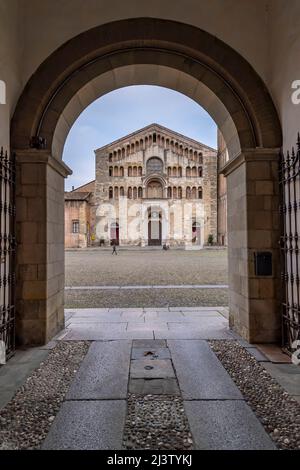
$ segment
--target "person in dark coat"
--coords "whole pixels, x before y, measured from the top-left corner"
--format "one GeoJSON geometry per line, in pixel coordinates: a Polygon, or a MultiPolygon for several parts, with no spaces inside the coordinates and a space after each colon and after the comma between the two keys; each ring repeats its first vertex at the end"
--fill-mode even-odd
{"type": "Polygon", "coordinates": [[[113,248],[112,252],[112,256],[113,254],[117,255],[116,244],[115,240],[113,240],[112,243],[113,248]]]}

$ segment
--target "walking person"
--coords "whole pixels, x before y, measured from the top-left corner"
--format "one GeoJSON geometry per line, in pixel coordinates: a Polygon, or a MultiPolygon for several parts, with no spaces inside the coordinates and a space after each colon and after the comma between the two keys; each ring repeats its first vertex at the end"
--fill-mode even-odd
{"type": "Polygon", "coordinates": [[[115,240],[113,240],[112,243],[113,248],[112,252],[112,256],[113,254],[117,255],[116,244],[115,240]]]}

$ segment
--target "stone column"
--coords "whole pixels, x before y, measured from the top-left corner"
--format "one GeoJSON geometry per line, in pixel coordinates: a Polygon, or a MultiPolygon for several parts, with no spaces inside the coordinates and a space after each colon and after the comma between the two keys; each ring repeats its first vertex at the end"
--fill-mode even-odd
{"type": "Polygon", "coordinates": [[[223,167],[222,172],[227,178],[228,224],[229,291],[230,326],[250,343],[269,342],[279,341],[281,333],[279,300],[280,302],[279,232],[279,220],[278,149],[248,149],[223,167]],[[272,275],[266,276],[255,275],[255,256],[257,252],[272,252],[272,275]]]}
{"type": "Polygon", "coordinates": [[[17,341],[22,344],[46,344],[64,325],[64,178],[71,173],[70,169],[60,161],[53,158],[47,151],[39,150],[17,151],[17,198],[16,202],[17,220],[17,274],[16,327],[17,341]]]}

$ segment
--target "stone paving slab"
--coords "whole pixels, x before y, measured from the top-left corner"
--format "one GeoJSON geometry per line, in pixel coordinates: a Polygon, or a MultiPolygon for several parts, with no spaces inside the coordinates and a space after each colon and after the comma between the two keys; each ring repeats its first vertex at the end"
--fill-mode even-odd
{"type": "Polygon", "coordinates": [[[131,356],[132,360],[144,359],[147,358],[152,360],[157,359],[169,359],[171,358],[169,349],[167,348],[154,348],[150,347],[152,348],[132,348],[131,356]]]}
{"type": "Polygon", "coordinates": [[[0,366],[0,409],[6,405],[11,400],[18,388],[22,386],[26,379],[31,373],[35,369],[39,366],[41,362],[47,358],[49,352],[49,348],[28,348],[26,349],[21,349],[17,350],[14,356],[4,365],[0,366]]]}
{"type": "Polygon", "coordinates": [[[126,408],[126,400],[106,400],[104,401],[71,401],[63,403],[59,412],[50,429],[50,431],[43,444],[42,449],[49,450],[122,450],[122,445],[123,429],[125,424],[126,408]]]}
{"type": "Polygon", "coordinates": [[[96,317],[72,317],[68,322],[70,325],[77,324],[83,325],[93,323],[114,323],[127,324],[127,321],[122,319],[120,316],[110,316],[107,314],[96,317]]]}
{"type": "Polygon", "coordinates": [[[246,347],[246,350],[259,362],[269,362],[269,359],[260,351],[257,348],[253,347],[246,347]]]}
{"type": "Polygon", "coordinates": [[[294,364],[283,364],[285,363],[277,364],[272,364],[271,362],[263,363],[263,366],[278,383],[291,395],[300,397],[300,367],[294,364]]]}
{"type": "Polygon", "coordinates": [[[155,339],[159,339],[163,338],[169,340],[193,340],[226,339],[232,339],[232,338],[228,329],[223,327],[219,328],[202,328],[197,325],[186,325],[185,327],[177,328],[172,328],[170,323],[169,325],[170,329],[164,331],[154,330],[154,335],[155,339]]]}
{"type": "Polygon", "coordinates": [[[239,400],[243,398],[241,393],[215,355],[210,348],[206,341],[200,340],[183,340],[173,341],[171,340],[167,342],[170,350],[181,392],[184,399],[226,400],[231,399],[235,399],[239,400]]]}
{"type": "Polygon", "coordinates": [[[131,331],[137,331],[160,330],[164,331],[169,329],[167,322],[158,322],[154,323],[152,322],[140,323],[132,321],[133,322],[128,322],[127,326],[126,331],[130,332],[131,331]]]}
{"type": "Polygon", "coordinates": [[[132,360],[130,368],[130,377],[134,379],[153,378],[159,378],[163,379],[168,378],[175,378],[174,370],[173,369],[171,360],[165,359],[166,360],[158,359],[140,359],[136,360],[132,360]]]}
{"type": "Polygon", "coordinates": [[[83,400],[90,399],[126,399],[128,382],[131,346],[131,341],[112,341],[108,342],[95,342],[91,345],[87,354],[66,396],[67,401],[77,399],[83,400]]]}
{"type": "Polygon", "coordinates": [[[168,378],[164,379],[130,379],[129,384],[129,393],[140,395],[169,395],[180,396],[180,391],[177,382],[175,378],[168,378]]]}
{"type": "Polygon", "coordinates": [[[151,339],[153,340],[145,339],[136,339],[138,340],[133,340],[132,344],[133,348],[165,348],[168,346],[167,345],[166,341],[162,339],[157,340],[151,339]]]}
{"type": "Polygon", "coordinates": [[[195,448],[199,450],[276,450],[275,445],[255,415],[249,407],[244,401],[234,400],[217,401],[185,401],[184,404],[186,412],[195,444],[195,448]]]}
{"type": "Polygon", "coordinates": [[[65,333],[61,335],[58,339],[69,341],[87,340],[88,341],[104,341],[115,340],[138,339],[154,339],[153,330],[133,330],[128,332],[125,330],[112,329],[112,325],[105,324],[104,323],[105,327],[100,329],[81,327],[83,328],[69,328],[65,333]]]}

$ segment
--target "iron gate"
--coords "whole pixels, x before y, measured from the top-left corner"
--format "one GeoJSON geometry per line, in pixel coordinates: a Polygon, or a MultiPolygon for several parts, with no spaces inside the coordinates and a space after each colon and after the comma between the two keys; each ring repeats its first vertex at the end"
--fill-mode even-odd
{"type": "Polygon", "coordinates": [[[16,168],[15,155],[10,156],[1,147],[0,154],[0,335],[1,347],[4,343],[6,360],[14,353],[15,345],[15,253],[16,249],[15,228],[15,216],[16,212],[15,207],[16,168]]]}
{"type": "Polygon", "coordinates": [[[281,274],[283,298],[282,305],[282,328],[283,348],[290,353],[297,348],[295,341],[300,340],[300,300],[299,255],[300,241],[299,239],[300,217],[300,136],[298,133],[297,146],[297,150],[292,149],[291,153],[287,152],[286,155],[281,151],[279,172],[280,194],[281,198],[280,205],[281,235],[280,240],[281,262],[281,274]]]}

